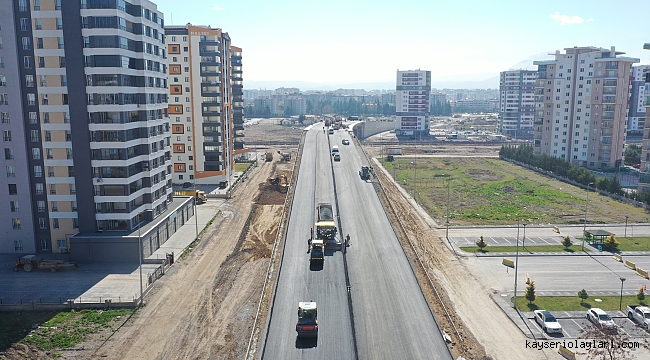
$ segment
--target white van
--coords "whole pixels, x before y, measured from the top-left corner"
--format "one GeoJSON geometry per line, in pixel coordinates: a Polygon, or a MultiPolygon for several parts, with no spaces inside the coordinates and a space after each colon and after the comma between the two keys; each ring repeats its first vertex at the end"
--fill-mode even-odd
{"type": "Polygon", "coordinates": [[[333,156],[339,153],[339,149],[338,146],[333,146],[332,149],[332,154],[333,156]]]}

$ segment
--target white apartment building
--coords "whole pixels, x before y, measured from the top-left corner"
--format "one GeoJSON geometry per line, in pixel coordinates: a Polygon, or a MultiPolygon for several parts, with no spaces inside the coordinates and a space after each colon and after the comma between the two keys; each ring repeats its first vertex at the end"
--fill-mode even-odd
{"type": "Polygon", "coordinates": [[[645,119],[646,111],[644,103],[645,89],[645,83],[646,75],[650,73],[650,65],[638,65],[632,67],[632,79],[630,89],[630,104],[628,112],[628,118],[627,129],[628,133],[639,132],[637,133],[642,133],[645,126],[645,119]]]}
{"type": "Polygon", "coordinates": [[[499,104],[499,109],[498,126],[497,131],[501,134],[517,138],[528,139],[532,139],[534,131],[535,103],[535,83],[537,76],[537,72],[529,70],[509,70],[500,73],[499,104]]]}
{"type": "Polygon", "coordinates": [[[629,89],[632,64],[639,62],[638,59],[618,56],[623,54],[614,48],[608,49],[593,47],[574,47],[565,49],[565,53],[556,52],[554,60],[533,62],[538,66],[538,77],[535,90],[536,108],[534,147],[537,154],[543,154],[564,159],[576,165],[601,169],[615,168],[621,165],[625,138],[629,89]]]}
{"type": "Polygon", "coordinates": [[[429,135],[430,102],[431,82],[431,71],[419,70],[399,71],[398,69],[397,74],[395,102],[396,100],[396,135],[406,137],[420,137],[429,135]]]}

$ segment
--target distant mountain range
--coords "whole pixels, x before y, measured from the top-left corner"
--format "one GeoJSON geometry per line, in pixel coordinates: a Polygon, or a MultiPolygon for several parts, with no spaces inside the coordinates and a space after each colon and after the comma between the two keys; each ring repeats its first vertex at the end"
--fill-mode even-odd
{"type": "MultiPolygon", "coordinates": [[[[339,89],[395,90],[395,81],[366,82],[354,82],[350,83],[332,82],[281,81],[257,81],[244,79],[244,88],[248,90],[259,89],[264,89],[271,90],[283,87],[290,88],[298,88],[302,91],[310,90],[333,91],[339,89]]],[[[489,74],[485,75],[483,80],[453,81],[453,77],[437,78],[432,78],[432,88],[439,89],[498,89],[499,85],[499,73],[490,76],[489,74]]],[[[549,55],[551,51],[533,55],[508,68],[513,70],[522,69],[535,70],[538,68],[532,63],[537,60],[546,60],[553,59],[553,55],[549,55]]]]}

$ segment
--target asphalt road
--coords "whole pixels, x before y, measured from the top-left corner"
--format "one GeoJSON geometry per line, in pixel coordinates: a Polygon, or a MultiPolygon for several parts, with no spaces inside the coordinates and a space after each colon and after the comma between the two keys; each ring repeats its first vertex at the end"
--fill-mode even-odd
{"type": "Polygon", "coordinates": [[[361,157],[354,145],[342,145],[341,140],[350,136],[343,130],[327,136],[317,125],[306,136],[292,210],[289,220],[287,237],[275,300],[272,305],[268,333],[262,356],[267,359],[354,359],[356,353],[360,359],[452,359],[418,285],[414,275],[371,184],[361,180],[357,174],[361,164],[361,157]],[[327,253],[322,269],[310,268],[307,241],[309,230],[314,225],[316,204],[320,202],[334,203],[332,165],[335,172],[340,209],[334,209],[341,217],[341,236],[350,233],[351,243],[347,255],[353,313],[353,322],[350,316],[344,268],[344,257],[341,251],[327,253]],[[296,338],[297,302],[311,299],[318,303],[319,336],[317,341],[301,341],[296,338]],[[341,162],[331,162],[328,144],[328,137],[334,145],[338,145],[341,152],[341,162]]]}

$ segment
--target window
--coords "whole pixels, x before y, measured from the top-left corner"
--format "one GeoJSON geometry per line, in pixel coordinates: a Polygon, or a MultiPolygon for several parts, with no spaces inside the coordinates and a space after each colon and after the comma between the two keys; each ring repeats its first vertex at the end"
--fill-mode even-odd
{"type": "Polygon", "coordinates": [[[28,93],[27,95],[28,105],[32,106],[36,105],[36,97],[34,93],[28,93]]]}
{"type": "Polygon", "coordinates": [[[47,159],[53,159],[53,149],[49,148],[47,148],[46,151],[46,155],[47,159]]]}
{"type": "Polygon", "coordinates": [[[12,222],[13,229],[21,229],[21,223],[20,218],[14,218],[13,217],[12,222]]]}
{"type": "Polygon", "coordinates": [[[40,212],[44,212],[46,211],[45,202],[46,201],[40,200],[38,201],[37,202],[37,211],[40,212]]]}
{"type": "Polygon", "coordinates": [[[10,122],[10,117],[8,112],[4,112],[0,113],[1,120],[3,124],[9,124],[10,122]]]}
{"type": "Polygon", "coordinates": [[[14,240],[15,251],[18,252],[24,251],[23,250],[23,244],[22,240],[14,240]]]}
{"type": "Polygon", "coordinates": [[[39,68],[44,68],[45,66],[45,61],[44,57],[38,57],[39,63],[39,68]]]}
{"type": "Polygon", "coordinates": [[[3,141],[8,142],[12,141],[11,135],[11,131],[7,130],[4,130],[3,133],[3,141]]]}
{"type": "Polygon", "coordinates": [[[26,87],[34,87],[34,76],[32,75],[25,75],[25,83],[26,87]]]}
{"type": "Polygon", "coordinates": [[[23,37],[22,40],[22,44],[23,50],[30,50],[31,48],[31,38],[29,37],[23,37]]]}
{"type": "Polygon", "coordinates": [[[32,67],[32,57],[30,56],[24,56],[24,60],[23,58],[24,64],[24,68],[27,69],[31,69],[32,67]]]}
{"type": "Polygon", "coordinates": [[[59,67],[61,68],[65,68],[66,66],[66,62],[65,57],[59,57],[59,67]]]}
{"type": "Polygon", "coordinates": [[[17,195],[17,185],[15,184],[8,184],[9,195],[17,195]]]}
{"type": "Polygon", "coordinates": [[[8,105],[8,94],[0,94],[0,105],[8,105]]]}
{"type": "Polygon", "coordinates": [[[5,155],[5,159],[8,160],[12,160],[14,157],[13,153],[13,149],[9,148],[5,148],[4,151],[5,155]]]}
{"type": "Polygon", "coordinates": [[[21,30],[24,31],[28,31],[29,29],[29,19],[27,18],[21,18],[20,20],[21,26],[21,30]]]}
{"type": "MultiPolygon", "coordinates": [[[[70,186],[70,194],[76,194],[76,185],[74,184],[69,184],[70,186]]],[[[76,203],[75,204],[76,206],[76,203]]]]}
{"type": "Polygon", "coordinates": [[[49,244],[47,240],[46,239],[42,239],[40,240],[41,244],[41,250],[49,250],[49,244]]]}
{"type": "Polygon", "coordinates": [[[41,158],[41,149],[36,147],[34,148],[32,148],[32,156],[34,160],[40,160],[41,158]]]}
{"type": "Polygon", "coordinates": [[[36,183],[35,186],[35,191],[36,195],[43,195],[44,193],[44,184],[42,183],[36,183]]]}
{"type": "Polygon", "coordinates": [[[43,173],[42,166],[40,166],[36,165],[38,166],[34,166],[34,176],[39,178],[42,177],[43,177],[43,173]]]}
{"type": "MultiPolygon", "coordinates": [[[[48,166],[48,177],[54,177],[55,173],[54,171],[54,167],[52,166],[48,166]]],[[[52,185],[54,185],[53,183],[52,185]]]]}
{"type": "Polygon", "coordinates": [[[39,11],[40,9],[40,0],[34,0],[34,9],[35,11],[39,11]]]}
{"type": "Polygon", "coordinates": [[[58,44],[58,49],[64,49],[64,38],[57,38],[58,44]]]}
{"type": "Polygon", "coordinates": [[[51,201],[51,211],[54,212],[58,212],[58,202],[56,201],[51,201]]]}
{"type": "Polygon", "coordinates": [[[50,195],[56,195],[56,185],[54,184],[50,184],[49,187],[49,191],[50,195]]]}
{"type": "Polygon", "coordinates": [[[66,239],[60,239],[58,240],[57,241],[57,245],[59,249],[67,249],[66,239]]]}
{"type": "Polygon", "coordinates": [[[30,133],[30,137],[32,142],[39,142],[40,140],[39,130],[31,130],[30,133]]]}
{"type": "Polygon", "coordinates": [[[46,218],[39,218],[39,228],[42,229],[47,229],[47,222],[46,218]]]}
{"type": "Polygon", "coordinates": [[[6,166],[6,171],[8,179],[9,178],[15,178],[16,174],[15,173],[15,167],[13,166],[6,166]]]}
{"type": "Polygon", "coordinates": [[[35,29],[38,30],[42,30],[42,22],[40,18],[36,18],[35,21],[35,29]]]}
{"type": "Polygon", "coordinates": [[[10,201],[10,211],[13,212],[19,212],[19,206],[17,201],[10,201]]]}

